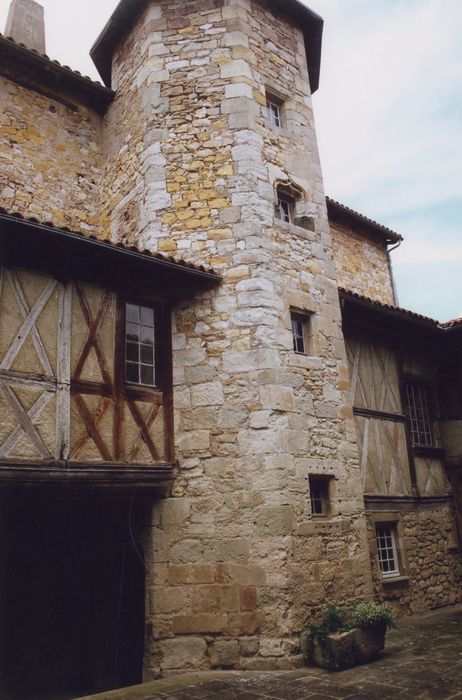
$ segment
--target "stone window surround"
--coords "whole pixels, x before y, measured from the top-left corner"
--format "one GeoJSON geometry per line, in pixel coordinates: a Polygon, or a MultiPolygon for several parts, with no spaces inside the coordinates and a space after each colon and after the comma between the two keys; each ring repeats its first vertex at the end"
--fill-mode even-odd
{"type": "MultiPolygon", "coordinates": [[[[374,530],[374,537],[370,539],[370,551],[376,563],[376,567],[379,574],[382,585],[385,590],[396,587],[409,584],[408,564],[407,560],[405,539],[403,526],[398,512],[378,512],[374,513],[368,512],[367,517],[373,526],[374,530]],[[390,577],[383,577],[379,561],[376,532],[377,525],[383,525],[393,527],[394,531],[396,551],[398,559],[399,575],[390,577]]],[[[393,596],[397,592],[393,590],[393,596]]]]}
{"type": "Polygon", "coordinates": [[[312,322],[313,312],[312,312],[291,307],[290,311],[292,327],[292,334],[294,342],[294,354],[305,356],[312,356],[312,322]],[[297,330],[295,327],[296,323],[302,323],[302,335],[296,337],[297,330]],[[299,337],[303,346],[303,350],[297,350],[295,346],[297,338],[299,337]]]}
{"type": "Polygon", "coordinates": [[[311,514],[312,518],[326,518],[332,515],[332,486],[334,479],[333,475],[317,474],[310,473],[308,479],[310,496],[311,514]]]}
{"type": "Polygon", "coordinates": [[[271,87],[265,86],[265,95],[266,99],[265,114],[265,122],[267,127],[279,134],[289,134],[286,127],[285,108],[285,104],[288,98],[279,91],[271,87]],[[277,108],[279,119],[279,124],[274,121],[272,115],[269,113],[272,105],[277,108]]]}
{"type": "Polygon", "coordinates": [[[307,203],[307,195],[303,188],[288,178],[284,180],[277,179],[274,183],[274,202],[275,212],[274,221],[275,225],[282,227],[289,227],[289,231],[295,235],[312,240],[312,234],[315,233],[315,217],[309,213],[307,203]],[[291,209],[291,222],[284,221],[280,213],[280,201],[289,202],[291,209]]]}

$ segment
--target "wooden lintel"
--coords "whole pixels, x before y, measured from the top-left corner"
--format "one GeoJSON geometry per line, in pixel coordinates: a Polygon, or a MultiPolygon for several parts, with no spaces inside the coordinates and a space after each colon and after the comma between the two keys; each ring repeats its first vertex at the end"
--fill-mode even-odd
{"type": "Polygon", "coordinates": [[[408,419],[406,415],[395,413],[389,413],[370,409],[353,407],[353,411],[355,415],[387,421],[401,422],[402,423],[406,422],[408,419]]]}

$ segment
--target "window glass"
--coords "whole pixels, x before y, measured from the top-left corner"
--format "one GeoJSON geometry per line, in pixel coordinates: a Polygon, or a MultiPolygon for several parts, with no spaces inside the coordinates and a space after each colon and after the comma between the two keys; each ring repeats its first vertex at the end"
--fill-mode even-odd
{"type": "Polygon", "coordinates": [[[325,516],[329,514],[330,510],[330,502],[329,489],[331,478],[330,476],[314,475],[309,475],[309,481],[311,512],[313,516],[325,516]]]}
{"type": "Polygon", "coordinates": [[[155,319],[154,308],[126,303],[126,312],[125,349],[126,378],[127,382],[150,386],[156,386],[155,367],[155,319]]]}
{"type": "Polygon", "coordinates": [[[294,351],[301,354],[309,354],[310,338],[310,316],[297,313],[291,313],[291,318],[293,342],[294,351]]]}
{"type": "Polygon", "coordinates": [[[430,390],[428,385],[424,382],[416,381],[409,381],[406,385],[405,389],[406,407],[406,412],[410,420],[410,427],[412,443],[415,446],[421,446],[428,447],[434,445],[431,412],[430,390]]]}
{"type": "Polygon", "coordinates": [[[396,544],[395,527],[392,525],[376,525],[376,532],[377,545],[380,568],[384,578],[387,578],[400,575],[396,544]]]}
{"type": "Polygon", "coordinates": [[[272,125],[281,128],[281,112],[279,104],[271,100],[267,100],[267,108],[268,120],[272,125]]]}

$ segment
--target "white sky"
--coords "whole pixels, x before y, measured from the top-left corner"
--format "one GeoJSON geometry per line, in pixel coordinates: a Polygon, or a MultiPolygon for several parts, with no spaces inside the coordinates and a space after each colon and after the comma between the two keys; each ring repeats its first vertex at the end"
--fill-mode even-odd
{"type": "MultiPolygon", "coordinates": [[[[401,305],[442,320],[462,315],[462,19],[462,0],[311,0],[308,5],[326,19],[320,88],[314,98],[318,135],[327,194],[401,233],[405,238],[403,245],[393,256],[401,305]]],[[[117,0],[42,0],[46,16],[48,55],[94,78],[97,74],[88,55],[89,49],[117,4],[117,0]]],[[[4,29],[10,0],[0,0],[0,29],[4,29]]]]}

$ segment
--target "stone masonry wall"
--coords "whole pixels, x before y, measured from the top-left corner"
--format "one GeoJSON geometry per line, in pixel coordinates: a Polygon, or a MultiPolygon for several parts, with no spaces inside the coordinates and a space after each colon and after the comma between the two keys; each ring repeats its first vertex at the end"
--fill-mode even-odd
{"type": "Polygon", "coordinates": [[[300,663],[298,638],[301,628],[328,600],[343,602],[372,595],[357,453],[335,273],[313,119],[303,34],[289,19],[272,14],[266,3],[243,0],[200,0],[189,4],[152,1],[114,56],[113,72],[117,95],[105,121],[105,223],[108,236],[183,257],[190,262],[214,266],[224,279],[219,289],[191,300],[176,310],[174,336],[176,444],[179,472],[170,498],[156,504],[146,549],[148,562],[148,631],[146,661],[147,675],[214,666],[250,668],[284,668],[300,663]],[[313,222],[309,229],[274,221],[276,183],[291,185],[300,193],[297,208],[313,222]],[[331,475],[332,514],[324,520],[310,516],[308,473],[331,475]],[[290,307],[311,315],[310,351],[306,356],[293,353],[290,307]],[[265,86],[285,97],[283,130],[269,126],[266,118],[265,86]]]}
{"type": "Polygon", "coordinates": [[[394,304],[393,290],[387,252],[387,246],[369,233],[360,226],[356,228],[345,222],[330,220],[330,226],[333,244],[334,261],[340,287],[367,297],[389,304],[394,304]]]}
{"type": "Polygon", "coordinates": [[[77,105],[73,106],[26,88],[0,77],[0,206],[10,212],[15,212],[61,227],[65,226],[84,233],[96,233],[98,229],[98,220],[100,177],[100,118],[85,108],[77,105]]]}
{"type": "MultiPolygon", "coordinates": [[[[417,510],[396,514],[400,566],[400,570],[409,580],[398,584],[393,584],[391,579],[388,583],[383,583],[376,555],[374,522],[368,518],[368,528],[375,595],[377,599],[390,601],[399,614],[416,614],[440,607],[460,603],[462,599],[460,578],[457,572],[460,565],[460,557],[458,550],[457,528],[453,503],[423,505],[417,510]]],[[[374,521],[381,521],[376,513],[374,521]]]]}

